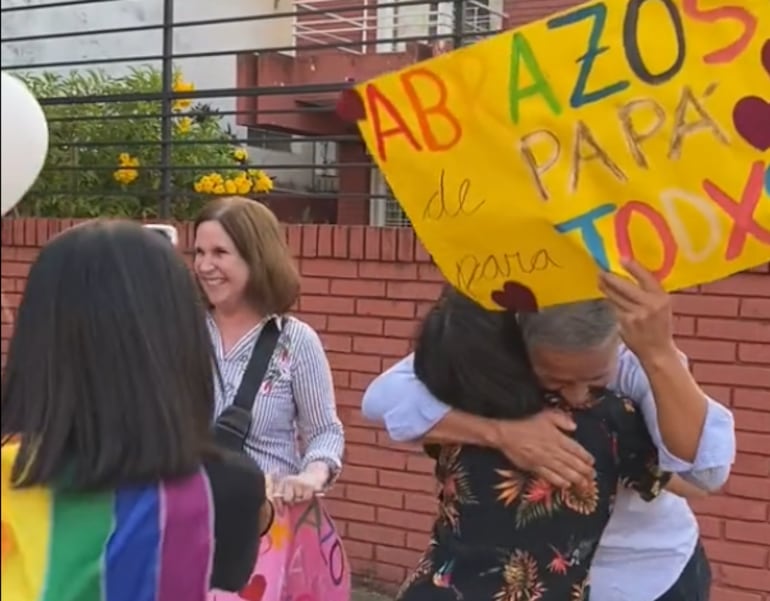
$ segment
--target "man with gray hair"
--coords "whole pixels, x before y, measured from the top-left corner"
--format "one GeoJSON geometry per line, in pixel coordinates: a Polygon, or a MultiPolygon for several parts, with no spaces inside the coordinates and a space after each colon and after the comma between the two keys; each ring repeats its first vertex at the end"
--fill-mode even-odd
{"type": "MultiPolygon", "coordinates": [[[[651,273],[632,261],[623,265],[637,282],[609,273],[602,273],[599,286],[608,299],[562,305],[517,317],[533,369],[543,387],[558,392],[574,405],[590,400],[592,388],[612,387],[628,396],[639,406],[659,452],[661,468],[679,475],[673,486],[653,503],[642,503],[627,490],[619,489],[613,515],[602,537],[591,570],[591,597],[593,601],[707,601],[711,582],[708,563],[699,540],[698,524],[684,497],[718,489],[725,483],[735,456],[734,422],[730,411],[704,393],[691,376],[686,359],[674,345],[671,300],[651,273]]],[[[576,427],[568,415],[550,410],[521,421],[491,420],[452,410],[430,394],[414,374],[411,355],[374,380],[363,397],[363,413],[368,419],[384,424],[393,440],[489,446],[500,450],[517,466],[535,473],[559,487],[593,478],[592,457],[568,435],[576,427]]]]}

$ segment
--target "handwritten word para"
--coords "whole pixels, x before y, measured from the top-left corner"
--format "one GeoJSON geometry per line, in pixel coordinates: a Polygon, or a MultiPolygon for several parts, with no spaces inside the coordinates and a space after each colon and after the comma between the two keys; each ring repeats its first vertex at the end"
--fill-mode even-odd
{"type": "MultiPolygon", "coordinates": [[[[669,81],[681,71],[685,61],[687,49],[683,18],[720,28],[737,21],[741,26],[741,32],[736,40],[703,56],[702,60],[709,64],[727,63],[738,59],[751,42],[758,28],[758,18],[745,8],[732,6],[700,8],[698,0],[683,0],[682,13],[673,0],[630,0],[626,3],[623,24],[622,47],[630,73],[645,85],[659,86],[669,81]],[[662,2],[669,17],[669,28],[678,48],[669,67],[654,74],[646,64],[639,44],[640,16],[642,7],[647,3],[662,2]]],[[[443,78],[427,67],[421,66],[406,71],[399,76],[401,90],[409,104],[400,111],[396,103],[375,83],[366,83],[364,99],[375,139],[378,158],[387,162],[386,140],[396,137],[402,137],[414,151],[445,152],[455,147],[463,137],[463,128],[460,117],[452,109],[448,88],[443,78]],[[409,108],[417,121],[417,131],[410,127],[404,113],[409,108]]],[[[590,27],[584,52],[574,60],[579,65],[568,103],[574,109],[598,102],[628,89],[631,85],[631,79],[620,78],[589,91],[595,68],[605,55],[613,50],[605,40],[608,10],[604,1],[581,7],[547,21],[547,27],[557,35],[566,28],[588,22],[590,27]]],[[[536,53],[524,32],[515,32],[511,37],[508,101],[511,124],[517,124],[522,120],[521,103],[540,97],[555,117],[562,114],[564,101],[560,100],[542,69],[536,53]],[[522,84],[523,80],[531,81],[526,85],[522,84]]],[[[655,29],[667,30],[659,23],[655,23],[655,29]]]]}
{"type": "Polygon", "coordinates": [[[560,269],[561,267],[550,255],[546,249],[541,249],[528,257],[523,256],[521,252],[514,252],[498,254],[491,254],[481,258],[474,255],[467,255],[459,260],[456,265],[455,285],[462,290],[472,293],[477,282],[484,281],[492,281],[516,279],[522,275],[526,275],[555,268],[560,269]]]}

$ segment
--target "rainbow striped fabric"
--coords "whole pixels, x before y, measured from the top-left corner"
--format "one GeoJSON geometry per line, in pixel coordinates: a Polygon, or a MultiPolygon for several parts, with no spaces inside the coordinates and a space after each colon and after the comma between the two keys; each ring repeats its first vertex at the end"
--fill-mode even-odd
{"type": "Polygon", "coordinates": [[[2,447],[2,483],[0,508],[2,515],[2,598],[12,601],[204,601],[207,593],[213,553],[213,511],[209,483],[204,471],[183,480],[152,486],[129,488],[107,493],[67,494],[44,488],[14,489],[10,488],[10,472],[19,447],[15,443],[2,447]]]}

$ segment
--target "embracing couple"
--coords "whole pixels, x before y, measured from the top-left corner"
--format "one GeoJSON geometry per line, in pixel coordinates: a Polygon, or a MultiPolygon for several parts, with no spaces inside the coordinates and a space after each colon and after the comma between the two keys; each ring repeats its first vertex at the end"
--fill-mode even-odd
{"type": "Polygon", "coordinates": [[[439,513],[428,549],[398,595],[404,601],[707,601],[711,577],[696,521],[686,499],[716,491],[726,482],[736,452],[732,413],[703,392],[690,374],[686,359],[674,344],[671,299],[650,273],[632,261],[624,266],[636,281],[603,272],[599,285],[607,299],[556,306],[533,313],[490,312],[449,288],[423,322],[413,353],[376,379],[364,395],[363,411],[367,418],[384,424],[394,441],[421,441],[436,463],[436,476],[440,484],[439,513]]]}

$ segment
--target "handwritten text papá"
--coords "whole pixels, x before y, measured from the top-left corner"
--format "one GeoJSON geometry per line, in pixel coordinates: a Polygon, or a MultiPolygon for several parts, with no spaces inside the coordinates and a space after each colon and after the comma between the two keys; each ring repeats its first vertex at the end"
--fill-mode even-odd
{"type": "Polygon", "coordinates": [[[764,191],[770,163],[770,34],[770,1],[748,0],[730,6],[728,0],[619,0],[588,4],[357,86],[367,114],[359,123],[362,136],[424,244],[448,279],[488,307],[497,306],[490,297],[507,281],[519,281],[535,292],[540,306],[597,297],[597,268],[619,269],[619,257],[637,257],[671,290],[717,279],[770,260],[770,191],[764,191]]]}

